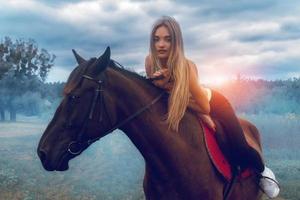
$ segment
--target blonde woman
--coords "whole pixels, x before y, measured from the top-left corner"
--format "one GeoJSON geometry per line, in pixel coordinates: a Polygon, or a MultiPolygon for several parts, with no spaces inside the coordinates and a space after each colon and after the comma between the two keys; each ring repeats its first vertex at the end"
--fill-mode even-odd
{"type": "MultiPolygon", "coordinates": [[[[197,115],[214,131],[216,127],[211,117],[218,120],[222,125],[225,130],[230,141],[231,151],[233,155],[236,166],[246,167],[251,166],[259,172],[263,172],[265,168],[264,164],[257,152],[256,152],[249,147],[244,136],[243,131],[232,107],[227,99],[221,94],[215,91],[202,87],[199,83],[197,69],[196,65],[190,60],[185,57],[184,52],[184,46],[180,26],[174,18],[167,16],[163,16],[154,23],[150,37],[150,51],[145,60],[145,68],[147,77],[155,78],[162,77],[152,82],[157,86],[165,89],[169,92],[168,111],[166,120],[170,128],[177,131],[180,122],[188,106],[199,114],[197,115]]],[[[269,196],[278,195],[277,190],[269,196]]]]}

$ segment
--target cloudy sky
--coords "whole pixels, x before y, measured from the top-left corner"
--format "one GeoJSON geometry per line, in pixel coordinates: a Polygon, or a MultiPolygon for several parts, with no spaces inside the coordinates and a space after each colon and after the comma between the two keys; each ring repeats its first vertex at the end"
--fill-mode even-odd
{"type": "Polygon", "coordinates": [[[1,41],[6,36],[16,39],[21,38],[26,40],[30,37],[37,42],[40,48],[44,48],[57,56],[54,66],[48,77],[48,81],[65,81],[76,63],[70,49],[75,48],[83,57],[87,58],[99,56],[107,45],[111,47],[113,58],[125,66],[140,71],[144,71],[144,59],[148,52],[149,46],[149,35],[153,22],[162,15],[171,15],[180,23],[184,39],[186,56],[195,62],[200,73],[200,77],[203,82],[221,81],[225,79],[233,78],[240,73],[242,77],[272,79],[286,79],[292,77],[300,77],[300,0],[184,0],[180,1],[160,0],[156,1],[122,0],[92,0],[86,1],[70,0],[66,1],[60,0],[0,0],[0,33],[1,41]]]}

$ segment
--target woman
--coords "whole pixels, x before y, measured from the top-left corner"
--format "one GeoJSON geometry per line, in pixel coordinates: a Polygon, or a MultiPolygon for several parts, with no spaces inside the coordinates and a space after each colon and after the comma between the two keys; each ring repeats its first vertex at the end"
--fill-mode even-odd
{"type": "MultiPolygon", "coordinates": [[[[198,114],[209,127],[215,130],[216,127],[211,117],[218,120],[222,125],[229,139],[232,153],[234,158],[234,165],[243,168],[251,166],[260,173],[264,171],[265,167],[258,153],[248,146],[241,127],[232,107],[226,98],[221,94],[213,90],[210,90],[201,86],[198,81],[197,69],[196,65],[185,57],[183,41],[180,26],[173,17],[163,16],[154,23],[150,38],[150,52],[145,61],[145,67],[147,76],[153,78],[163,77],[152,82],[157,86],[165,89],[170,93],[168,101],[168,112],[166,121],[173,130],[178,130],[179,123],[183,116],[188,106],[198,113],[198,114]]],[[[279,192],[279,188],[275,192],[269,193],[271,197],[277,196],[279,192]]]]}

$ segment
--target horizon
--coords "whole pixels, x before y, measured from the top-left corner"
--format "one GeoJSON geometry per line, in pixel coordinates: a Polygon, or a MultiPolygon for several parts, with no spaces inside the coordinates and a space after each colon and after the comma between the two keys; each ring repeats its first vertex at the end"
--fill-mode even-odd
{"type": "MultiPolygon", "coordinates": [[[[212,77],[212,79],[205,78],[201,78],[201,82],[199,77],[199,82],[202,84],[206,85],[219,86],[223,84],[225,84],[229,82],[239,80],[237,79],[244,81],[266,81],[270,82],[283,81],[296,81],[300,80],[300,76],[290,77],[280,78],[280,77],[272,79],[270,79],[262,77],[258,77],[244,76],[240,74],[236,74],[235,76],[227,77],[225,78],[221,77],[212,77]],[[216,78],[216,80],[213,79],[216,78]]],[[[46,80],[45,83],[66,83],[68,77],[67,76],[65,80],[61,80],[53,81],[46,80]]],[[[142,71],[138,72],[139,71],[133,71],[135,72],[142,76],[146,76],[143,74],[146,72],[142,71]]]]}

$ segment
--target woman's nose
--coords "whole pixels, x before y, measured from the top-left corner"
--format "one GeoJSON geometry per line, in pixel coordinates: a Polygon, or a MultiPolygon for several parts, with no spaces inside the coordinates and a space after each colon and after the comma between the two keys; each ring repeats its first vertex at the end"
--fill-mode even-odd
{"type": "Polygon", "coordinates": [[[165,46],[165,42],[161,40],[161,41],[158,42],[158,46],[160,47],[164,47],[165,46]]]}

